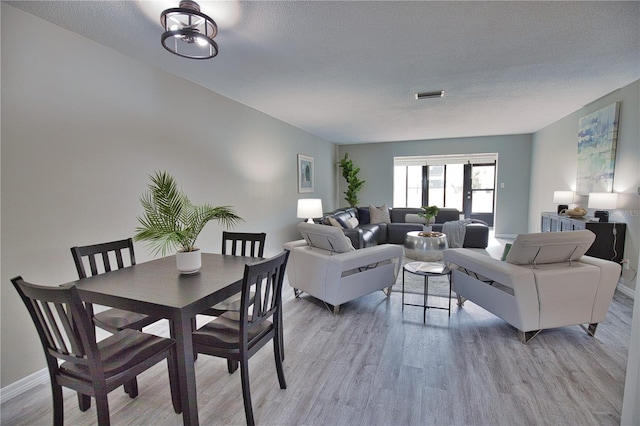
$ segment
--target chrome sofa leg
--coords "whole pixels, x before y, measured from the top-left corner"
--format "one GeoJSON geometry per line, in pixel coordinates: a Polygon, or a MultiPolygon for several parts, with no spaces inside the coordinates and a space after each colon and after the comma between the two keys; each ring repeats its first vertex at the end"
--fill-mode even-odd
{"type": "Polygon", "coordinates": [[[521,343],[526,344],[539,334],[542,330],[536,330],[525,332],[518,330],[518,336],[521,343]]]}
{"type": "Polygon", "coordinates": [[[583,325],[580,326],[590,335],[593,336],[595,336],[596,331],[598,324],[599,323],[592,323],[586,327],[583,325]]]}

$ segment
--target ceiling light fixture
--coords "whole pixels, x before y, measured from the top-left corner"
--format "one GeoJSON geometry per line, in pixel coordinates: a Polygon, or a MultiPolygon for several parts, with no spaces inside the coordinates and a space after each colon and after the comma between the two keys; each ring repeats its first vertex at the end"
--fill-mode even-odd
{"type": "Polygon", "coordinates": [[[217,34],[217,24],[208,16],[200,11],[200,7],[195,1],[181,0],[178,8],[171,8],[163,11],[160,18],[161,24],[165,30],[161,37],[161,42],[164,48],[179,56],[194,59],[209,59],[215,57],[218,53],[218,45],[213,39],[217,34]]]}
{"type": "Polygon", "coordinates": [[[427,99],[435,98],[444,97],[445,93],[444,89],[439,91],[427,92],[419,93],[415,93],[415,98],[416,100],[427,99]]]}

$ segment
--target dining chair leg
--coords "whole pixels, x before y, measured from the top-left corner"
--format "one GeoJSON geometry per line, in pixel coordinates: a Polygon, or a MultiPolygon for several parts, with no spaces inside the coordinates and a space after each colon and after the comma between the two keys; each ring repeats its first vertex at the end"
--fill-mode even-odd
{"type": "Polygon", "coordinates": [[[105,386],[97,386],[95,392],[96,408],[98,421],[98,425],[102,426],[106,426],[110,425],[109,410],[107,392],[105,386]]]}
{"type": "Polygon", "coordinates": [[[175,412],[179,414],[182,413],[181,396],[179,384],[179,379],[177,357],[176,353],[175,348],[170,349],[170,354],[167,359],[168,373],[169,377],[170,389],[173,407],[175,412]]]}
{"type": "Polygon", "coordinates": [[[245,414],[247,426],[255,426],[254,420],[251,399],[249,383],[248,358],[244,353],[243,358],[240,362],[241,376],[242,387],[244,406],[245,410],[245,414]]]}
{"type": "Polygon", "coordinates": [[[282,362],[281,344],[276,335],[273,340],[274,346],[274,355],[276,366],[277,373],[280,386],[281,389],[286,389],[286,382],[282,362]]]}
{"type": "Polygon", "coordinates": [[[91,406],[91,397],[83,394],[79,392],[77,393],[79,410],[83,412],[87,411],[91,406]]]}
{"type": "MultiPolygon", "coordinates": [[[[63,396],[62,387],[55,384],[52,378],[51,383],[53,402],[53,422],[54,426],[63,426],[64,422],[64,417],[63,396]]],[[[78,393],[79,398],[83,394],[78,393]]]]}
{"type": "Polygon", "coordinates": [[[285,358],[284,343],[284,337],[283,335],[284,333],[282,325],[283,324],[282,317],[282,309],[279,309],[278,314],[278,341],[279,341],[281,357],[281,358],[283,362],[285,358]]]}
{"type": "Polygon", "coordinates": [[[138,392],[137,379],[135,378],[123,385],[125,391],[129,396],[131,399],[135,398],[138,396],[138,392]]]}
{"type": "MultiPolygon", "coordinates": [[[[197,320],[195,316],[191,318],[191,328],[192,332],[196,331],[197,329],[197,320]]],[[[194,362],[196,361],[198,356],[198,352],[194,350],[193,356],[194,360],[194,362]]],[[[170,336],[175,339],[175,336],[173,335],[170,336]]]]}
{"type": "Polygon", "coordinates": [[[228,369],[229,374],[233,374],[238,368],[238,361],[227,359],[227,363],[228,369]]]}

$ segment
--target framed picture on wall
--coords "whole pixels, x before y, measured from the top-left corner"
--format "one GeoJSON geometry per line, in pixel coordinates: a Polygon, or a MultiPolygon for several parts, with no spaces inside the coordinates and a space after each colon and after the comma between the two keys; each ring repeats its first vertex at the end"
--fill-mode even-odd
{"type": "Polygon", "coordinates": [[[578,128],[577,194],[584,195],[594,192],[611,192],[613,188],[616,154],[617,136],[620,101],[609,105],[597,111],[580,118],[578,128]]]}
{"type": "Polygon", "coordinates": [[[314,161],[313,157],[301,154],[297,154],[298,164],[298,193],[310,193],[314,192],[314,161]]]}

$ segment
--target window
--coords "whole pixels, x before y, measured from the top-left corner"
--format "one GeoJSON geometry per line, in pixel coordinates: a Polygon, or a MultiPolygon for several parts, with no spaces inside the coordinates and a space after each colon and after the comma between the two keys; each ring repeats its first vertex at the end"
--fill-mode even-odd
{"type": "Polygon", "coordinates": [[[463,212],[467,218],[478,218],[492,223],[495,199],[495,189],[497,154],[467,154],[461,155],[426,156],[416,157],[394,157],[394,190],[393,207],[420,207],[424,205],[435,205],[442,208],[455,208],[463,212]]]}

